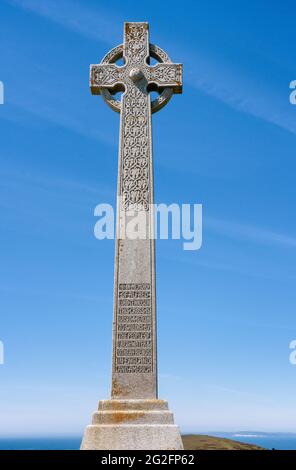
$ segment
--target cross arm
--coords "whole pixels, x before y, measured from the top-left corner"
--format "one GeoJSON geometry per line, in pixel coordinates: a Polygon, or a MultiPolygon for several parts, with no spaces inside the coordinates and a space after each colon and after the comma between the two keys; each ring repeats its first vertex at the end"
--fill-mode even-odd
{"type": "Polygon", "coordinates": [[[153,66],[145,66],[145,75],[148,83],[153,83],[160,87],[169,87],[173,88],[174,93],[182,93],[182,64],[166,63],[160,63],[153,66]]]}
{"type": "Polygon", "coordinates": [[[102,88],[114,88],[114,91],[123,84],[123,79],[124,67],[119,67],[114,64],[100,64],[96,65],[90,65],[90,85],[91,93],[95,95],[99,95],[102,88]]]}

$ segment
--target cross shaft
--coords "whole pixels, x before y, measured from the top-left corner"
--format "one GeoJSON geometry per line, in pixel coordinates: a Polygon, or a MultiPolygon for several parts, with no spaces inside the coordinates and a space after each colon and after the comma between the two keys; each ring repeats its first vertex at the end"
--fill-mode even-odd
{"type": "Polygon", "coordinates": [[[123,57],[126,63],[120,67],[113,63],[105,63],[91,66],[90,79],[90,86],[93,94],[101,94],[105,88],[113,93],[124,88],[121,100],[120,117],[119,169],[118,184],[117,223],[114,299],[112,380],[112,398],[157,398],[156,318],[155,271],[155,261],[153,213],[153,175],[150,89],[157,87],[160,91],[168,87],[175,93],[182,93],[182,64],[160,63],[153,66],[149,66],[149,44],[148,23],[125,23],[124,32],[123,57]],[[125,227],[121,225],[122,216],[130,213],[145,212],[147,239],[124,239],[125,227]]]}

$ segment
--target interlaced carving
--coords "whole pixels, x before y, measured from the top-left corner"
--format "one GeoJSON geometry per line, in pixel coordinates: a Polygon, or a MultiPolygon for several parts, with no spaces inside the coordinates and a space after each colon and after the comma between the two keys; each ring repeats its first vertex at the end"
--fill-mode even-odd
{"type": "MultiPolygon", "coordinates": [[[[151,114],[162,108],[169,100],[173,93],[180,93],[182,88],[182,65],[174,64],[162,49],[149,43],[148,23],[125,23],[124,42],[107,53],[100,64],[90,66],[90,86],[93,94],[101,94],[106,102],[113,110],[120,112],[119,189],[120,202],[119,211],[149,211],[152,203],[152,193],[151,114]],[[157,88],[160,94],[151,104],[149,91],[157,88]],[[149,66],[149,57],[153,57],[159,62],[155,65],[149,66]],[[121,101],[117,100],[114,95],[123,90],[121,101]],[[123,57],[125,65],[119,66],[115,63],[123,57]]],[[[135,275],[135,283],[125,282],[127,276],[126,267],[121,269],[120,248],[116,273],[114,343],[114,372],[119,373],[154,373],[153,359],[155,352],[154,343],[155,339],[155,290],[153,265],[145,278],[150,282],[140,283],[135,275]]],[[[153,261],[153,248],[149,240],[150,245],[139,248],[134,253],[126,252],[132,267],[136,257],[143,255],[153,261]]]]}

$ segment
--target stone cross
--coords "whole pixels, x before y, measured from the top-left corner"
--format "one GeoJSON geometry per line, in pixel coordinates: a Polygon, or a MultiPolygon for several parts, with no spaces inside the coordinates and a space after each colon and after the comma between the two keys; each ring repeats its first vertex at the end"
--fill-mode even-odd
{"type": "MultiPolygon", "coordinates": [[[[92,94],[101,94],[108,105],[114,110],[120,113],[120,130],[117,211],[113,332],[112,373],[112,385],[111,400],[100,402],[99,410],[100,418],[105,424],[107,410],[109,421],[116,402],[117,410],[135,412],[135,399],[139,408],[147,410],[147,400],[154,410],[154,421],[156,410],[161,410],[159,419],[173,426],[172,415],[167,409],[167,402],[157,399],[156,313],[155,270],[153,191],[153,172],[151,114],[162,108],[169,100],[173,93],[182,93],[182,64],[173,64],[167,54],[160,48],[149,43],[148,22],[134,23],[126,22],[124,26],[124,42],[110,51],[98,65],[90,65],[90,86],[92,94]],[[132,239],[126,236],[126,225],[131,215],[135,216],[140,212],[145,214],[145,238],[132,239]],[[150,98],[150,91],[158,91],[160,96],[152,102],[150,98]],[[114,96],[119,91],[123,91],[120,102],[114,96]],[[149,64],[150,56],[159,62],[154,65],[149,64]],[[120,66],[115,63],[123,57],[124,65],[120,66]]],[[[176,448],[181,448],[179,432],[175,431],[178,443],[176,448]]],[[[85,437],[83,448],[90,448],[85,437]]],[[[113,442],[123,442],[112,435],[113,442]]],[[[150,445],[163,445],[160,437],[159,443],[150,445]]],[[[167,447],[148,447],[161,449],[167,447]]],[[[114,447],[108,442],[109,449],[114,447]]],[[[95,445],[91,448],[103,448],[95,445]]]]}

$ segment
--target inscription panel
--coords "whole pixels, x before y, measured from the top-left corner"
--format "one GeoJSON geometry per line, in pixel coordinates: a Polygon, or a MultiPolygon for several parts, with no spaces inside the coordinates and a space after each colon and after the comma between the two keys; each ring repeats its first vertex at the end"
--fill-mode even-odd
{"type": "Polygon", "coordinates": [[[120,283],[118,289],[118,302],[116,328],[115,370],[119,373],[151,373],[153,369],[152,330],[152,308],[151,287],[150,283],[120,283]]]}

